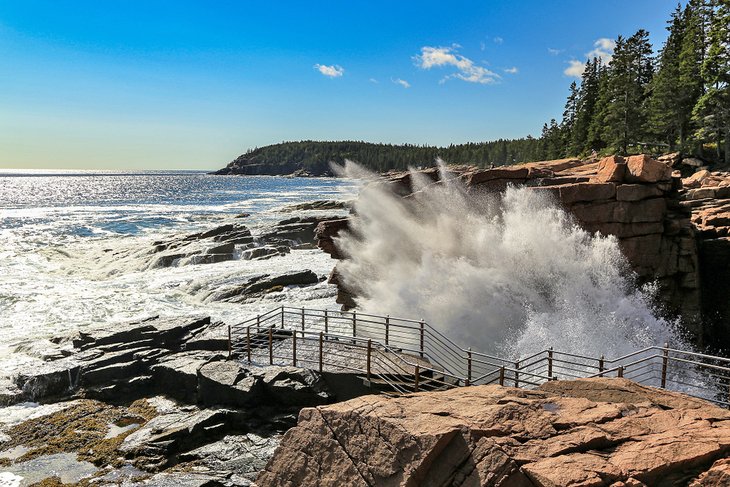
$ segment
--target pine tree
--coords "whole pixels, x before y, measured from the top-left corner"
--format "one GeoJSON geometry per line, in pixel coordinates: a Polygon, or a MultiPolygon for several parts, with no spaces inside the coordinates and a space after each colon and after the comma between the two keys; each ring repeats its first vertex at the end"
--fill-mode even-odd
{"type": "MultiPolygon", "coordinates": [[[[652,134],[660,140],[666,142],[670,150],[674,150],[678,137],[683,143],[683,130],[686,122],[683,118],[682,104],[677,103],[677,97],[682,96],[679,92],[681,86],[680,77],[680,57],[687,28],[686,17],[679,5],[674,12],[667,28],[669,35],[659,55],[659,68],[652,82],[652,94],[649,104],[649,118],[652,134]]],[[[689,4],[685,10],[689,8],[689,4]]]]}
{"type": "Polygon", "coordinates": [[[607,125],[608,121],[608,115],[611,99],[610,81],[611,83],[610,71],[608,67],[599,64],[596,73],[597,92],[593,114],[589,124],[587,137],[586,141],[587,145],[586,150],[602,150],[608,146],[608,129],[607,125]]]}
{"type": "Polygon", "coordinates": [[[705,53],[705,32],[701,8],[698,1],[693,0],[688,3],[683,13],[684,29],[680,51],[678,57],[678,86],[676,94],[678,140],[681,148],[685,149],[687,140],[690,133],[693,109],[703,92],[703,82],[701,70],[705,53]]]}
{"type": "Polygon", "coordinates": [[[649,92],[648,87],[653,75],[652,47],[648,39],[648,34],[645,30],[641,29],[628,39],[618,38],[612,60],[610,64],[609,81],[609,100],[606,116],[608,143],[621,153],[626,154],[630,145],[637,143],[647,132],[647,108],[646,103],[649,92]]]}
{"type": "Polygon", "coordinates": [[[588,144],[589,128],[594,117],[596,104],[599,96],[599,84],[598,69],[601,61],[597,58],[588,61],[582,76],[576,106],[576,112],[574,122],[572,128],[568,151],[571,155],[578,155],[589,151],[593,148],[588,144]]]}
{"type": "Polygon", "coordinates": [[[571,143],[573,139],[573,133],[577,116],[580,97],[580,93],[576,82],[574,80],[569,87],[569,94],[566,103],[560,127],[562,134],[562,156],[573,155],[577,155],[580,151],[574,151],[571,143]]]}
{"type": "Polygon", "coordinates": [[[702,66],[702,77],[705,83],[704,93],[699,99],[693,111],[694,119],[698,124],[699,128],[697,135],[700,139],[712,140],[715,146],[715,154],[718,160],[722,159],[723,149],[725,163],[730,165],[730,0],[713,0],[707,37],[708,45],[702,66]]]}

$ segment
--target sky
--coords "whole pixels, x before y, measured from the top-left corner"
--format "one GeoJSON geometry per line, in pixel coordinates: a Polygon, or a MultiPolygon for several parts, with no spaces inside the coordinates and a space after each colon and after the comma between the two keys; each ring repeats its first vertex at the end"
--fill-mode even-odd
{"type": "Polygon", "coordinates": [[[561,116],[569,84],[580,76],[582,64],[590,54],[609,58],[615,37],[647,29],[657,50],[666,39],[665,25],[677,0],[592,0],[370,1],[133,1],[0,0],[0,168],[41,169],[219,169],[248,149],[289,140],[361,140],[375,142],[442,145],[539,135],[544,122],[561,116]]]}

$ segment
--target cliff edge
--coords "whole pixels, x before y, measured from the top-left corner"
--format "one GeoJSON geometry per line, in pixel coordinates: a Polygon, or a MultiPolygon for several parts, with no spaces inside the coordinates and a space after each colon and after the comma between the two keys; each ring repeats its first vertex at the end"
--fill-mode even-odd
{"type": "Polygon", "coordinates": [[[698,399],[637,384],[624,379],[587,379],[547,383],[533,391],[489,385],[455,389],[443,392],[414,394],[400,397],[367,396],[342,403],[301,410],[297,426],[286,433],[279,448],[257,480],[258,486],[491,486],[512,487],[690,485],[694,487],[730,485],[730,412],[698,399]]]}

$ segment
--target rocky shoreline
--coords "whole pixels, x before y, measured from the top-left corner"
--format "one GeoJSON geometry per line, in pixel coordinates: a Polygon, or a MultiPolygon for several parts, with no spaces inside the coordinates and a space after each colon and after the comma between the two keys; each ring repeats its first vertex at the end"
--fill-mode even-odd
{"type": "Polygon", "coordinates": [[[76,484],[81,485],[213,485],[248,486],[271,457],[283,433],[296,424],[297,413],[303,407],[329,403],[336,399],[336,387],[331,387],[323,376],[313,371],[294,367],[264,366],[245,367],[237,361],[227,360],[227,340],[221,323],[214,323],[207,317],[192,318],[157,318],[129,324],[118,329],[86,331],[57,340],[56,359],[19,374],[3,386],[0,398],[4,406],[30,401],[54,405],[49,414],[0,428],[0,470],[23,474],[29,465],[63,459],[64,469],[85,476],[46,479],[42,485],[76,484]]]}
{"type": "MultiPolygon", "coordinates": [[[[22,476],[26,485],[138,486],[361,485],[477,485],[512,486],[602,485],[615,487],[650,485],[728,485],[730,478],[730,413],[700,400],[615,379],[550,382],[533,391],[487,386],[390,398],[378,394],[352,399],[369,391],[344,387],[340,377],[295,367],[245,365],[229,358],[227,325],[202,315],[172,318],[156,317],[116,326],[104,325],[56,338],[31,354],[42,360],[10,377],[0,377],[0,405],[19,417],[0,424],[0,485],[15,485],[22,476]]],[[[645,280],[659,279],[667,304],[679,312],[698,316],[693,331],[700,336],[724,336],[719,331],[730,330],[725,295],[730,286],[727,254],[730,240],[730,174],[701,169],[682,179],[683,160],[638,157],[591,161],[565,160],[483,170],[468,167],[450,168],[445,175],[460,180],[471,195],[520,185],[551,194],[587,229],[617,236],[636,273],[645,280]],[[720,315],[711,326],[699,316],[720,315]]],[[[214,263],[233,259],[264,260],[316,245],[336,259],[341,259],[335,240],[356,216],[318,215],[284,219],[255,236],[244,222],[246,216],[202,232],[174,236],[133,251],[110,251],[109,259],[136,258],[147,268],[214,263]]],[[[324,279],[307,268],[279,274],[261,274],[227,286],[199,290],[202,301],[249,302],[289,287],[314,285],[324,279]]],[[[412,195],[410,173],[392,173],[383,181],[404,197],[412,195]]],[[[351,203],[319,201],[291,207],[291,211],[351,210],[351,203]]],[[[328,281],[339,286],[338,302],[352,306],[353,292],[339,282],[336,267],[328,281]]],[[[440,185],[439,171],[431,169],[420,172],[440,185]]]]}

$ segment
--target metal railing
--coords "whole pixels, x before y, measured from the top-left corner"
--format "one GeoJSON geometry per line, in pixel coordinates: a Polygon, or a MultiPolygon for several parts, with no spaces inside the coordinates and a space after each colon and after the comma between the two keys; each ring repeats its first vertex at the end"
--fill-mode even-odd
{"type": "Polygon", "coordinates": [[[596,377],[624,377],[646,385],[676,390],[711,401],[726,407],[730,406],[730,359],[671,348],[667,345],[650,347],[616,358],[594,357],[548,349],[518,360],[511,360],[463,348],[423,320],[413,320],[353,312],[299,308],[283,306],[228,327],[229,356],[256,365],[286,364],[319,370],[343,371],[360,375],[372,386],[397,393],[494,383],[530,389],[550,380],[596,377]]]}

